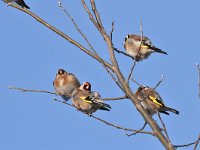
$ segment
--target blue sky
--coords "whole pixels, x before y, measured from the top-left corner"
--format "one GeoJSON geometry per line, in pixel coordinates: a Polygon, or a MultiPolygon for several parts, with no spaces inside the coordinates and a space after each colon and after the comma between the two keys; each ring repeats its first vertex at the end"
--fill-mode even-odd
{"type": "MultiPolygon", "coordinates": [[[[148,135],[138,135],[131,137],[127,137],[124,132],[103,124],[79,112],[72,108],[52,100],[59,97],[52,95],[41,93],[24,93],[8,89],[9,85],[30,89],[54,91],[52,84],[56,73],[59,68],[63,68],[69,72],[73,73],[79,78],[81,82],[90,81],[93,86],[93,90],[99,91],[103,97],[113,97],[122,96],[123,94],[104,70],[102,66],[75,47],[24,13],[7,6],[2,1],[0,4],[0,18],[1,22],[0,35],[1,44],[0,45],[0,72],[1,76],[0,83],[0,93],[1,97],[0,114],[1,121],[0,126],[0,149],[9,150],[64,150],[68,149],[75,150],[88,150],[113,149],[117,150],[126,149],[126,150],[139,149],[144,150],[149,148],[159,150],[164,149],[157,139],[148,135]]],[[[138,63],[134,71],[134,78],[140,83],[144,85],[153,86],[159,81],[162,74],[166,77],[157,90],[165,101],[166,105],[175,108],[181,112],[179,116],[172,114],[169,116],[162,115],[167,127],[170,138],[173,144],[184,144],[192,141],[196,139],[200,131],[200,121],[197,116],[200,114],[200,100],[198,96],[198,76],[195,64],[200,62],[200,28],[199,30],[200,22],[200,3],[198,0],[186,1],[161,1],[157,0],[149,1],[138,1],[132,0],[118,1],[103,1],[97,0],[96,3],[107,31],[110,32],[112,20],[115,20],[115,30],[113,36],[113,41],[115,46],[123,51],[123,42],[126,35],[131,33],[139,34],[139,26],[141,19],[143,22],[143,27],[144,35],[148,36],[156,46],[166,51],[169,55],[153,54],[148,60],[138,63]]],[[[65,14],[59,8],[56,0],[46,3],[39,1],[26,0],[26,2],[31,8],[31,10],[51,24],[86,46],[86,44],[65,14]]],[[[95,115],[116,124],[126,127],[137,129],[143,125],[143,119],[129,100],[122,101],[108,102],[112,107],[112,111],[108,112],[100,111],[96,112],[95,115]]],[[[106,45],[103,40],[90,21],[79,0],[72,1],[64,1],[63,4],[70,13],[91,42],[99,54],[104,58],[109,60],[106,45]]],[[[116,54],[122,71],[127,76],[133,61],[120,54],[116,54]]],[[[133,83],[131,85],[134,92],[137,88],[137,85],[133,83]]],[[[153,116],[155,120],[159,121],[157,116],[153,116]]],[[[150,130],[148,126],[145,130],[150,130]]]]}

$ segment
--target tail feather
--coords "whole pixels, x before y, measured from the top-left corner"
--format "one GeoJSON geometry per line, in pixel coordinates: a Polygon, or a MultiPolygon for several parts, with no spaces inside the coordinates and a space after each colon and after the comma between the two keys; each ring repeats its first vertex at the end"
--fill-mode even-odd
{"type": "Polygon", "coordinates": [[[100,106],[100,110],[110,111],[111,110],[107,108],[102,106],[101,108],[100,106]]]}
{"type": "Polygon", "coordinates": [[[111,107],[111,106],[107,104],[102,102],[97,102],[101,105],[100,110],[103,110],[110,111],[111,107]]]}
{"type": "Polygon", "coordinates": [[[103,103],[101,101],[101,103],[103,106],[104,107],[111,109],[111,106],[109,104],[103,103]]]}
{"type": "Polygon", "coordinates": [[[178,110],[168,107],[167,106],[168,111],[172,112],[178,115],[179,115],[180,112],[178,110]]]}
{"type": "Polygon", "coordinates": [[[165,111],[159,111],[159,112],[164,114],[169,115],[169,113],[165,111]]]}
{"type": "Polygon", "coordinates": [[[23,0],[18,0],[15,2],[19,5],[28,9],[29,9],[31,8],[27,5],[26,4],[23,0]]]}
{"type": "Polygon", "coordinates": [[[154,47],[151,48],[156,52],[161,53],[167,55],[169,55],[164,51],[163,51],[160,49],[154,46],[154,47]]]}
{"type": "Polygon", "coordinates": [[[88,100],[92,102],[93,103],[95,103],[101,106],[100,108],[101,110],[105,110],[110,111],[109,109],[111,109],[111,106],[108,104],[101,102],[101,100],[97,99],[94,97],[89,96],[84,99],[87,100],[88,100]]]}

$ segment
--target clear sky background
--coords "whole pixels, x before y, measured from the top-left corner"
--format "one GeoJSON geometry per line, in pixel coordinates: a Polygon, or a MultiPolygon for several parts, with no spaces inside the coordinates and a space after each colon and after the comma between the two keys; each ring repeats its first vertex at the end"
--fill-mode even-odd
{"type": "MultiPolygon", "coordinates": [[[[52,83],[59,68],[63,68],[69,72],[73,73],[79,78],[81,82],[90,81],[93,86],[93,90],[99,91],[103,97],[113,97],[122,96],[123,94],[105,71],[101,65],[74,46],[42,25],[26,14],[6,5],[2,1],[0,4],[0,18],[1,22],[0,35],[0,72],[1,76],[0,81],[0,93],[1,97],[0,112],[0,149],[5,150],[94,150],[110,149],[119,150],[123,149],[130,150],[136,149],[145,150],[150,148],[156,150],[160,150],[164,149],[157,139],[149,135],[138,135],[131,137],[127,137],[125,132],[106,125],[85,115],[66,105],[53,101],[58,96],[42,93],[24,93],[17,91],[8,89],[9,85],[30,89],[54,91],[52,83]]],[[[112,20],[115,20],[115,30],[113,36],[114,45],[118,48],[124,51],[123,44],[125,36],[130,33],[139,34],[139,28],[140,20],[143,20],[143,27],[144,35],[148,36],[156,46],[166,51],[169,55],[153,54],[148,60],[138,63],[134,71],[134,77],[140,84],[151,86],[155,86],[163,74],[165,78],[161,85],[157,89],[167,105],[180,111],[180,115],[171,114],[170,116],[162,115],[163,119],[166,124],[172,144],[184,144],[196,140],[200,130],[200,99],[198,96],[198,74],[195,64],[200,62],[200,0],[182,1],[183,0],[167,1],[154,0],[150,1],[128,0],[103,1],[97,0],[96,3],[107,31],[110,32],[112,20]]],[[[54,26],[61,30],[74,39],[87,46],[83,39],[75,29],[71,22],[58,6],[56,0],[45,2],[37,0],[26,0],[32,11],[54,26]]],[[[99,111],[94,114],[101,118],[122,126],[137,129],[141,127],[144,122],[142,118],[130,101],[126,100],[122,101],[111,101],[107,102],[112,106],[112,111],[109,112],[99,111]]],[[[104,58],[108,60],[107,48],[105,43],[90,21],[79,0],[67,0],[62,3],[70,13],[91,42],[99,54],[104,58]]],[[[132,64],[132,60],[120,54],[116,54],[122,71],[127,76],[132,64]]],[[[134,93],[137,88],[136,84],[131,84],[134,93]]],[[[155,120],[159,121],[157,116],[153,116],[155,120]]],[[[150,130],[149,126],[145,130],[150,130]]],[[[190,147],[185,149],[193,149],[190,147]]]]}

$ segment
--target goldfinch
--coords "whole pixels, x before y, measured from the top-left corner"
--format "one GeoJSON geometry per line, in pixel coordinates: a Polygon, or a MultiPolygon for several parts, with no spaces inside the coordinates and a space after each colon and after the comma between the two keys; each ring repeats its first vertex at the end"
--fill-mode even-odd
{"type": "Polygon", "coordinates": [[[84,82],[81,86],[74,91],[72,95],[72,102],[75,107],[79,110],[80,110],[90,115],[91,114],[99,109],[102,110],[110,111],[111,108],[110,105],[107,104],[102,102],[101,99],[101,97],[99,93],[94,91],[91,91],[91,84],[88,82],[84,82]]]}
{"type": "Polygon", "coordinates": [[[23,0],[3,0],[3,1],[8,3],[9,5],[10,2],[14,2],[21,6],[21,7],[29,9],[31,8],[27,5],[26,4],[23,0]]]}
{"type": "Polygon", "coordinates": [[[167,53],[158,48],[153,45],[151,41],[146,37],[144,36],[140,37],[142,36],[132,34],[128,34],[125,38],[124,47],[126,51],[126,53],[133,57],[136,61],[140,61],[144,59],[146,59],[152,54],[150,53],[156,52],[167,55],[167,53]],[[142,41],[141,40],[142,37],[142,41]]]}
{"type": "Polygon", "coordinates": [[[66,72],[64,69],[59,69],[57,72],[55,79],[53,82],[54,90],[55,88],[56,93],[62,97],[65,101],[68,101],[71,97],[74,90],[80,87],[80,83],[79,81],[74,74],[66,72]]]}
{"type": "Polygon", "coordinates": [[[140,101],[143,107],[147,110],[150,115],[153,115],[158,112],[163,113],[167,115],[169,115],[170,114],[166,111],[168,111],[172,112],[178,115],[179,113],[179,111],[172,108],[166,106],[163,101],[159,94],[152,88],[150,88],[146,86],[142,86],[138,88],[135,94],[135,95],[140,101]]]}

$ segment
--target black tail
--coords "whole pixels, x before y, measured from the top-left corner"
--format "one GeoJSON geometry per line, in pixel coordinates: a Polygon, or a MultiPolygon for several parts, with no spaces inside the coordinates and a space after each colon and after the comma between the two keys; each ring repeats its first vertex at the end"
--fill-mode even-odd
{"type": "Polygon", "coordinates": [[[101,110],[109,111],[111,110],[107,108],[102,106],[100,109],[101,110]]]}
{"type": "Polygon", "coordinates": [[[165,111],[159,111],[159,112],[164,114],[169,115],[169,113],[165,111]]]}
{"type": "Polygon", "coordinates": [[[160,49],[154,46],[154,47],[151,48],[156,52],[161,53],[167,55],[169,55],[164,51],[163,51],[160,49]]]}
{"type": "Polygon", "coordinates": [[[28,9],[29,9],[31,8],[27,5],[26,4],[23,0],[19,0],[15,2],[17,3],[17,4],[28,9]]]}
{"type": "Polygon", "coordinates": [[[111,107],[111,106],[105,103],[99,102],[99,103],[103,106],[99,109],[102,110],[110,111],[111,107]]]}
{"type": "Polygon", "coordinates": [[[167,110],[176,114],[179,115],[180,112],[178,110],[168,107],[167,106],[167,110]]]}
{"type": "Polygon", "coordinates": [[[101,107],[98,109],[103,110],[110,111],[111,107],[111,106],[107,104],[100,101],[101,100],[96,100],[96,98],[91,98],[90,94],[89,96],[84,99],[87,100],[88,100],[92,102],[93,103],[95,103],[99,105],[101,107]]]}

